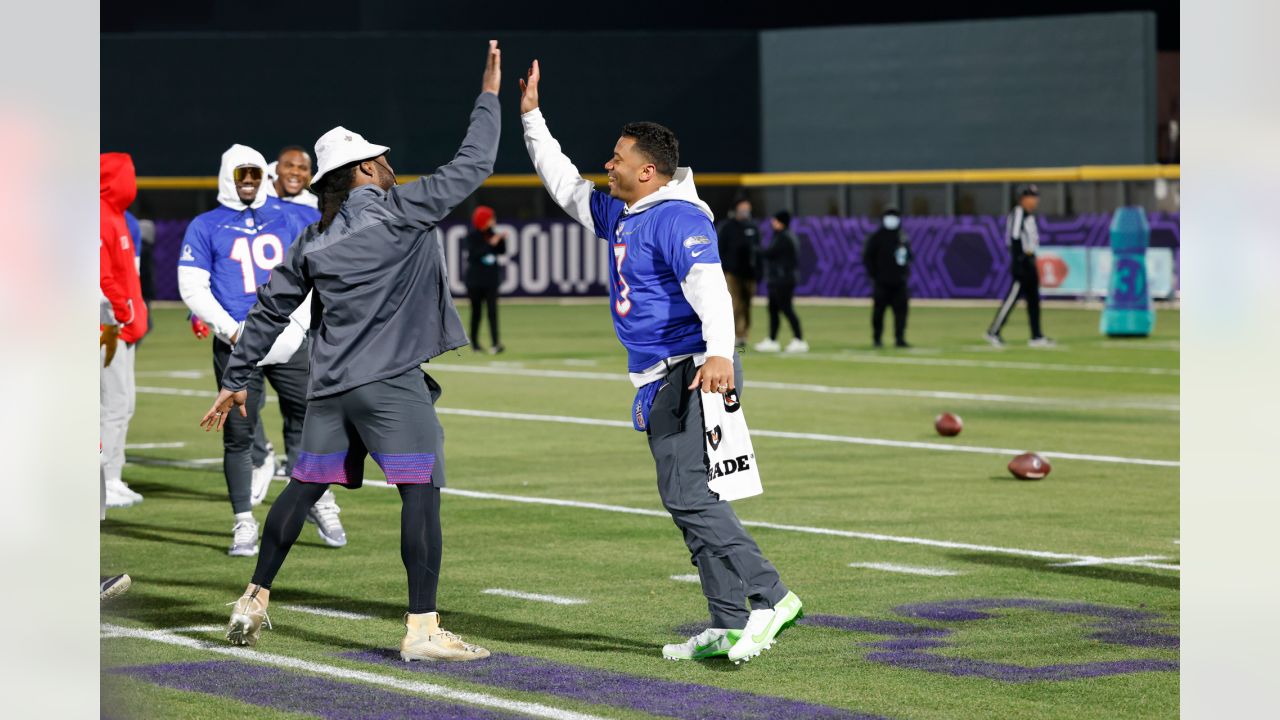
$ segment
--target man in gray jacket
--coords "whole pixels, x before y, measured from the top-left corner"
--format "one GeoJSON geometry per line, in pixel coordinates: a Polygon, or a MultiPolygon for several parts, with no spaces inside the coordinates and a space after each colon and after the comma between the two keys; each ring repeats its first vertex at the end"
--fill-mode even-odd
{"type": "Polygon", "coordinates": [[[399,187],[386,157],[388,147],[368,143],[357,133],[338,126],[316,141],[319,169],[311,185],[318,193],[321,219],[297,239],[258,296],[222,378],[222,390],[201,424],[207,429],[221,427],[232,407],[245,414],[246,386],[253,369],[309,292],[313,292],[308,403],[300,452],[289,483],[268,513],[253,579],[234,606],[226,636],[233,644],[255,644],[264,621],[272,582],[301,529],[308,508],[333,482],[352,489],[362,486],[364,459],[370,454],[402,496],[401,554],[408,574],[409,604],[400,655],[405,660],[473,660],[489,656],[488,650],[466,643],[440,627],[435,600],[441,556],[440,489],[445,483],[444,434],[434,408],[441,387],[419,368],[423,362],[469,343],[450,295],[436,225],[492,174],[499,140],[500,56],[496,41],[490,41],[487,65],[465,139],[454,159],[427,177],[399,187]]]}

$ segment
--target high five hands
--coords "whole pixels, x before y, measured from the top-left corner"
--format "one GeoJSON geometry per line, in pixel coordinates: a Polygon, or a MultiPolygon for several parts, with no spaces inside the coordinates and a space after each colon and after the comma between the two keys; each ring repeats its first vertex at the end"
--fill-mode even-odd
{"type": "Polygon", "coordinates": [[[521,94],[520,111],[522,115],[539,107],[538,87],[540,78],[539,62],[535,59],[527,73],[527,78],[519,80],[521,94]]]}
{"type": "Polygon", "coordinates": [[[501,73],[500,59],[501,55],[497,40],[490,40],[489,45],[485,71],[482,80],[482,92],[488,92],[497,95],[500,89],[501,73]]]}

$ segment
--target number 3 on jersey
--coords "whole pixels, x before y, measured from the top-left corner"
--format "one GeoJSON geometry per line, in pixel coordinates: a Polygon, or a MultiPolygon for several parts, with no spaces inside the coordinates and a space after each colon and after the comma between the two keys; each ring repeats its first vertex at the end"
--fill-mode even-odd
{"type": "Polygon", "coordinates": [[[617,284],[618,290],[618,298],[615,302],[615,310],[619,316],[625,316],[629,313],[632,304],[629,298],[630,288],[622,274],[622,264],[626,256],[627,246],[624,244],[615,244],[613,247],[616,263],[616,267],[618,278],[617,284]]]}
{"type": "Polygon", "coordinates": [[[277,236],[268,233],[254,237],[251,243],[248,237],[239,237],[234,241],[230,258],[239,262],[242,270],[245,292],[254,294],[258,285],[255,268],[270,271],[283,260],[283,244],[277,236]]]}

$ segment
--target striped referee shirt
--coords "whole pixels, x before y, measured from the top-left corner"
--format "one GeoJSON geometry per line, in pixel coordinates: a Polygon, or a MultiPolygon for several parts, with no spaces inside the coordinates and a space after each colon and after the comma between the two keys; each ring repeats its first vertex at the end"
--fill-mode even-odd
{"type": "Polygon", "coordinates": [[[1006,233],[1006,244],[1014,251],[1032,255],[1038,250],[1039,244],[1038,229],[1034,213],[1027,213],[1020,204],[1014,207],[1007,220],[1006,233]]]}

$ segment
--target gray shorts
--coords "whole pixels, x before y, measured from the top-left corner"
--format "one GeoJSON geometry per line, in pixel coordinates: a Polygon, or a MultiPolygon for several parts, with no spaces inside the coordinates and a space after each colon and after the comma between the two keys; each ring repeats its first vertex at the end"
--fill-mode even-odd
{"type": "Polygon", "coordinates": [[[363,385],[334,396],[310,400],[307,406],[299,455],[293,465],[292,477],[302,482],[339,484],[353,489],[362,486],[365,459],[370,454],[384,472],[389,483],[428,483],[440,487],[445,486],[444,433],[434,408],[434,400],[440,396],[440,386],[422,370],[415,368],[399,376],[363,385]]]}

